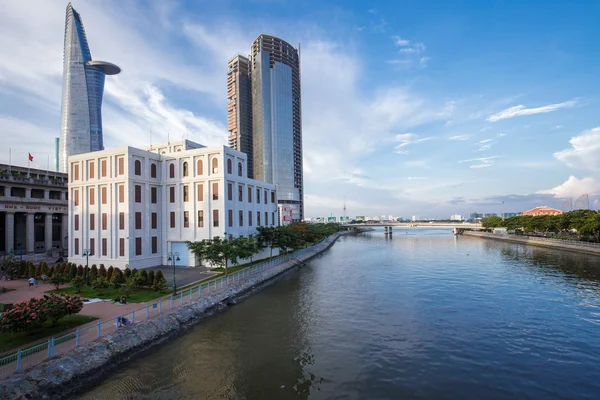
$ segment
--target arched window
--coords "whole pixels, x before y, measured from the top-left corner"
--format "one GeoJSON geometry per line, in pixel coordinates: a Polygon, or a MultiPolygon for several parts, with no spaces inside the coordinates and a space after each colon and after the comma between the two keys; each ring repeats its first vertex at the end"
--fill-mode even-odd
{"type": "Polygon", "coordinates": [[[134,165],[134,171],[135,175],[140,176],[141,174],[141,161],[139,160],[135,160],[134,165]]]}
{"type": "Polygon", "coordinates": [[[163,150],[161,154],[163,154],[163,155],[167,153],[164,151],[163,150]]]}
{"type": "Polygon", "coordinates": [[[199,175],[203,175],[203,164],[202,159],[198,159],[197,162],[197,170],[196,174],[199,175]]]}
{"type": "Polygon", "coordinates": [[[242,177],[243,171],[243,167],[241,162],[238,162],[238,176],[242,177]]]}
{"type": "Polygon", "coordinates": [[[157,168],[156,164],[152,163],[151,166],[151,176],[152,178],[156,178],[157,176],[157,168]]]}
{"type": "Polygon", "coordinates": [[[183,164],[183,176],[186,177],[188,176],[188,164],[189,163],[185,162],[183,164]]]}
{"type": "Polygon", "coordinates": [[[175,178],[175,166],[172,162],[169,167],[169,172],[170,178],[175,178]]]}
{"type": "Polygon", "coordinates": [[[231,159],[227,159],[227,172],[228,174],[232,174],[232,163],[231,159]]]}
{"type": "Polygon", "coordinates": [[[212,159],[212,173],[218,173],[218,160],[216,157],[212,159]]]}

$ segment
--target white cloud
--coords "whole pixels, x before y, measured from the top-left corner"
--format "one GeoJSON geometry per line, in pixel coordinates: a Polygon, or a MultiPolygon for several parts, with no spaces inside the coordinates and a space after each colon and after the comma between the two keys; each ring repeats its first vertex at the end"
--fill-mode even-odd
{"type": "Polygon", "coordinates": [[[419,138],[418,135],[411,133],[407,133],[403,134],[398,134],[395,138],[397,142],[401,142],[395,146],[395,153],[405,155],[403,154],[408,154],[408,151],[404,148],[410,145],[426,141],[433,139],[432,137],[419,138]]]}
{"type": "Polygon", "coordinates": [[[475,145],[478,147],[477,151],[486,151],[491,149],[496,142],[492,139],[485,139],[480,141],[475,145]]]}
{"type": "Polygon", "coordinates": [[[579,179],[574,176],[570,176],[565,182],[553,188],[536,192],[540,194],[551,194],[558,198],[571,198],[575,199],[584,194],[593,194],[600,193],[600,182],[591,177],[579,179]]]}
{"type": "Polygon", "coordinates": [[[566,108],[573,107],[577,104],[577,99],[575,99],[560,103],[552,104],[535,108],[527,108],[523,105],[514,106],[492,115],[487,118],[487,121],[494,122],[502,120],[519,116],[553,112],[558,110],[562,108],[566,108]]]}
{"type": "Polygon", "coordinates": [[[571,167],[588,170],[599,171],[600,169],[600,126],[592,129],[581,132],[580,135],[572,137],[569,142],[573,147],[554,153],[554,157],[571,167]]]}
{"type": "Polygon", "coordinates": [[[459,163],[470,163],[469,168],[474,169],[476,169],[490,167],[494,164],[496,159],[500,157],[501,156],[492,156],[490,157],[484,157],[459,161],[459,163]]]}
{"type": "Polygon", "coordinates": [[[449,140],[458,141],[465,141],[469,139],[470,139],[471,136],[469,135],[457,135],[449,137],[449,140]]]}
{"type": "Polygon", "coordinates": [[[394,44],[399,47],[406,46],[410,45],[411,41],[407,39],[403,38],[399,36],[393,36],[392,39],[394,40],[394,44]]]}

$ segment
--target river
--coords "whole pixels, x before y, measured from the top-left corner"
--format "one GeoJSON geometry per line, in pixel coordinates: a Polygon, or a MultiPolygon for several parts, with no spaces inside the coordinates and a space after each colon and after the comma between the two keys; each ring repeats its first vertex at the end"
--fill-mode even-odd
{"type": "Polygon", "coordinates": [[[600,259],[596,257],[452,235],[451,229],[397,229],[389,239],[380,231],[341,238],[329,251],[255,295],[219,315],[206,319],[182,336],[118,368],[99,385],[76,397],[83,399],[529,399],[600,399],[600,259]]]}

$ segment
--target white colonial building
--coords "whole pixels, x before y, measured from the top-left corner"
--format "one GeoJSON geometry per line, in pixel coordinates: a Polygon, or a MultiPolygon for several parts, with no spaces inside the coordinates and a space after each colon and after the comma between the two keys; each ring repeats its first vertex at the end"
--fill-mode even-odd
{"type": "Polygon", "coordinates": [[[225,146],[206,147],[187,140],[140,149],[131,147],[80,154],[69,158],[69,261],[85,265],[87,252],[90,265],[103,263],[107,266],[138,268],[169,264],[168,252],[178,252],[180,259],[176,265],[194,266],[198,264],[187,248],[186,241],[196,241],[225,235],[244,236],[255,233],[257,226],[276,226],[278,221],[275,185],[247,178],[247,155],[225,146]]]}

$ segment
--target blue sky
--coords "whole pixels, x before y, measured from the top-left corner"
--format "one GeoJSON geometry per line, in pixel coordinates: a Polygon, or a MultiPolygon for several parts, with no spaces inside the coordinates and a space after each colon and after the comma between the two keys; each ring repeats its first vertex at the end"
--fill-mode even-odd
{"type": "MultiPolygon", "coordinates": [[[[345,198],[349,215],[381,215],[446,217],[453,213],[500,212],[500,203],[505,200],[505,211],[518,212],[541,204],[560,208],[566,198],[589,194],[592,207],[600,194],[600,120],[598,108],[600,52],[594,51],[600,31],[596,18],[600,11],[600,1],[484,1],[294,2],[273,0],[237,1],[72,1],[82,16],[93,58],[113,62],[122,67],[122,74],[107,79],[103,112],[105,148],[156,143],[188,133],[190,139],[209,145],[226,143],[226,61],[237,53],[248,54],[252,40],[260,33],[274,34],[293,44],[301,43],[306,215],[340,215],[345,198]]],[[[53,163],[53,138],[59,135],[65,1],[0,1],[0,128],[4,144],[0,162],[7,162],[9,146],[15,163],[26,164],[28,151],[39,168],[53,163]]]]}

